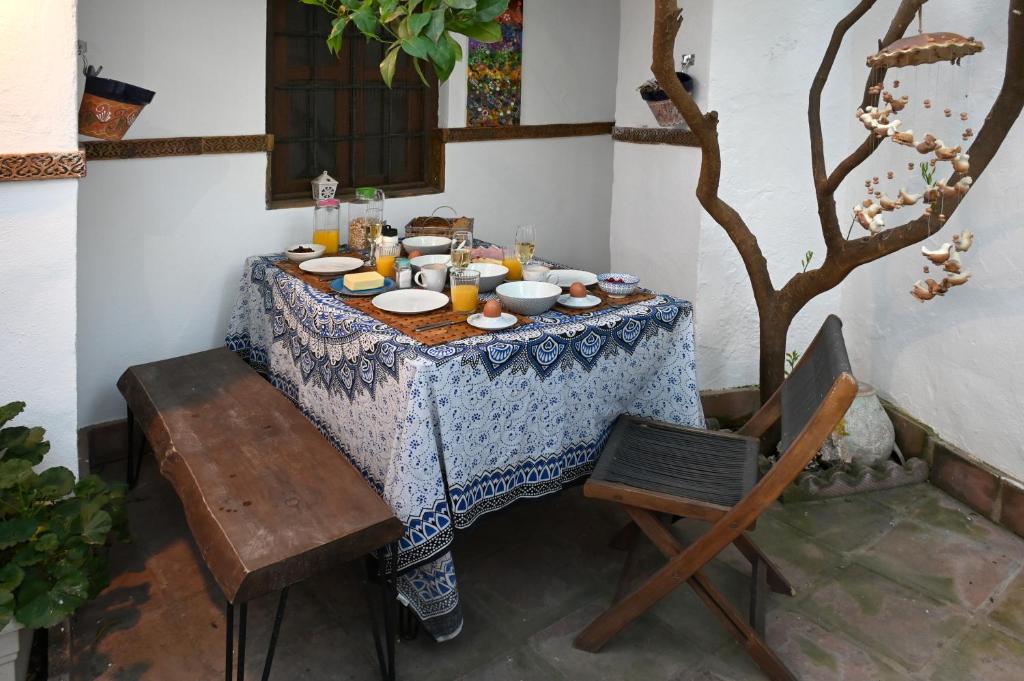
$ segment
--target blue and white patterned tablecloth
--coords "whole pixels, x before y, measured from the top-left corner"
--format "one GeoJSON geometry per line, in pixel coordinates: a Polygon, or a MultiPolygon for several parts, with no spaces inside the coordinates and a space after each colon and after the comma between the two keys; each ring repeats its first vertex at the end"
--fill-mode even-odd
{"type": "Polygon", "coordinates": [[[279,256],[248,258],[226,341],[295,402],[328,439],[356,465],[407,526],[399,549],[399,593],[438,641],[458,635],[462,623],[454,565],[449,549],[454,530],[468,527],[481,515],[501,508],[519,498],[545,495],[589,473],[616,416],[625,412],[685,425],[704,425],[696,381],[692,304],[666,295],[621,307],[571,317],[552,311],[512,330],[428,347],[273,266],[279,256]]]}

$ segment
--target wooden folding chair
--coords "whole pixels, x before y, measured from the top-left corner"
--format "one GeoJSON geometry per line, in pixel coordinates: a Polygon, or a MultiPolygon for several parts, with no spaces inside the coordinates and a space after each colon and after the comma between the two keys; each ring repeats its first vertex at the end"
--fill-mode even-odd
{"type": "Polygon", "coordinates": [[[796,679],[764,641],[764,588],[791,595],[796,592],[745,533],[806,466],[845,413],[857,393],[857,382],[851,374],[839,318],[829,316],[803,357],[780,388],[737,434],[681,427],[627,416],[620,417],[584,490],[584,495],[621,504],[632,520],[616,540],[635,538],[641,530],[669,561],[630,594],[622,596],[634,554],[631,548],[614,604],[581,632],[575,641],[575,647],[596,653],[619,631],[683,583],[687,583],[721,621],[771,680],[796,679]],[[750,617],[748,622],[708,579],[702,568],[732,543],[752,562],[750,617]],[[758,482],[755,464],[761,437],[781,419],[782,456],[758,482]],[[673,522],[682,516],[712,523],[710,529],[686,548],[681,545],[663,520],[673,522]]]}

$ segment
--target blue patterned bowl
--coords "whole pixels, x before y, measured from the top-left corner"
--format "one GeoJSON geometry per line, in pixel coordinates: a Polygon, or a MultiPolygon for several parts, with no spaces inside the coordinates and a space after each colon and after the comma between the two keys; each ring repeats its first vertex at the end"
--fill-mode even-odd
{"type": "Polygon", "coordinates": [[[640,281],[638,277],[630,274],[622,273],[605,273],[598,276],[598,285],[604,292],[613,297],[624,297],[633,293],[637,288],[640,281]],[[623,283],[607,281],[610,279],[621,279],[623,283]]]}

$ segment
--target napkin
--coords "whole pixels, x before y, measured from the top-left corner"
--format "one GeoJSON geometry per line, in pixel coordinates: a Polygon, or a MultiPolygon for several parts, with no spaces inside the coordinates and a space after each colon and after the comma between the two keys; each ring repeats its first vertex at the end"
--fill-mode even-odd
{"type": "Polygon", "coordinates": [[[475,259],[491,259],[501,261],[503,256],[503,253],[501,248],[497,246],[491,246],[489,247],[476,247],[472,249],[472,257],[475,259]]]}

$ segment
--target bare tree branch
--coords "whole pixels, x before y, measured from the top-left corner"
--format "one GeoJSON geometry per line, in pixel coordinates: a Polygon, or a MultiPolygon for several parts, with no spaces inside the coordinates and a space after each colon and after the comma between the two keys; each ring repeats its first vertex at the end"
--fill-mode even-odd
{"type": "Polygon", "coordinates": [[[754,235],[736,210],[718,196],[721,172],[721,156],[717,128],[718,118],[715,112],[704,115],[690,94],[686,92],[676,75],[674,54],[675,40],[682,22],[682,13],[675,0],[655,0],[655,20],[651,69],[660,86],[679,111],[699,142],[702,150],[702,160],[696,195],[702,206],[725,231],[739,252],[750,279],[758,307],[770,304],[775,294],[765,258],[754,235]]]}
{"type": "MultiPolygon", "coordinates": [[[[818,189],[820,194],[831,196],[854,169],[863,163],[878,147],[878,140],[870,132],[867,139],[848,156],[841,161],[818,189]]],[[[880,47],[888,45],[902,37],[914,19],[919,9],[928,0],[902,0],[885,35],[880,41],[880,47]]],[[[870,93],[869,89],[874,84],[883,82],[887,69],[883,67],[871,68],[865,84],[861,107],[877,106],[879,102],[879,95],[870,93]]]]}
{"type": "Polygon", "coordinates": [[[825,243],[828,250],[840,249],[844,239],[839,222],[834,200],[831,194],[821,191],[826,179],[826,171],[821,120],[821,96],[838,53],[847,32],[875,4],[875,0],[861,0],[856,7],[838,22],[833,31],[832,36],[810,88],[808,102],[808,118],[810,139],[812,175],[816,192],[819,218],[825,243]]]}

